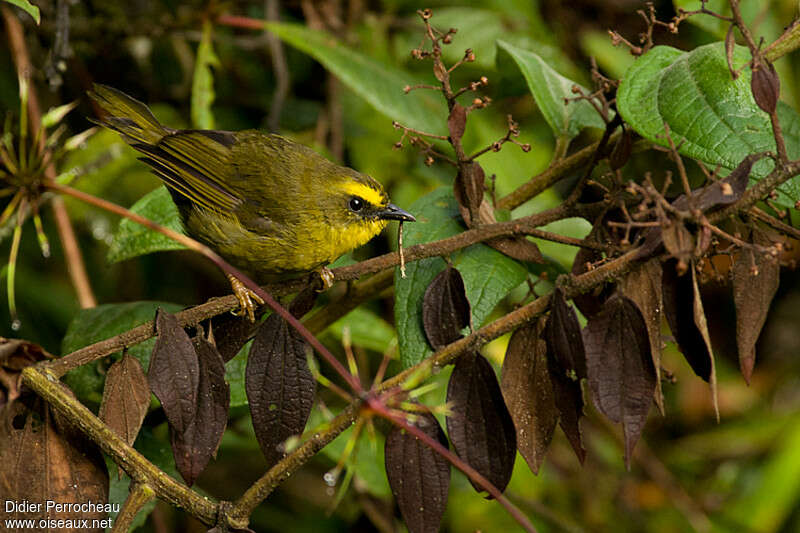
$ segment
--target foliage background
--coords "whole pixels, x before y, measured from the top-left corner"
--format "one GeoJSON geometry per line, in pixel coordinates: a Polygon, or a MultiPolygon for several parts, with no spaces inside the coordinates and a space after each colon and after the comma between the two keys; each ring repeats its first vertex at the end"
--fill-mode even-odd
{"type": "MultiPolygon", "coordinates": [[[[625,471],[618,431],[591,412],[584,425],[588,459],[581,468],[560,431],[538,476],[533,476],[520,457],[506,494],[532,516],[540,531],[684,531],[711,523],[719,531],[799,531],[800,525],[800,334],[796,325],[800,302],[796,271],[786,271],[758,349],[758,365],[749,388],[738,375],[728,289],[708,284],[703,291],[718,358],[721,422],[716,424],[705,384],[696,378],[670,342],[663,365],[675,374],[675,385],[665,384],[666,417],[651,416],[629,473],[625,471]]],[[[423,37],[414,10],[432,6],[435,26],[459,28],[447,52],[452,63],[470,46],[478,60],[457,74],[464,81],[487,75],[492,106],[471,116],[464,141],[469,150],[480,148],[503,136],[508,112],[521,124],[520,140],[533,146],[527,154],[510,145],[481,159],[487,175],[495,173],[498,196],[506,194],[548,166],[555,141],[515,65],[494,46],[498,38],[536,51],[562,74],[588,87],[589,57],[594,57],[603,73],[619,78],[633,59],[622,49],[612,47],[605,31],[611,27],[633,40],[643,27],[634,0],[431,2],[333,0],[314,4],[335,14],[332,31],[351,47],[402,76],[433,80],[427,63],[414,62],[408,53],[423,37]]],[[[171,127],[188,127],[195,58],[204,20],[221,11],[265,19],[265,2],[210,3],[155,1],[120,2],[90,1],[70,4],[69,48],[55,54],[55,2],[41,1],[42,25],[22,16],[43,109],[78,99],[81,104],[66,119],[71,132],[83,131],[94,113],[84,94],[93,82],[108,83],[150,104],[158,117],[171,127]],[[61,74],[46,67],[61,61],[67,66],[61,74]]],[[[285,45],[290,86],[278,116],[278,131],[382,181],[396,204],[407,207],[433,189],[452,183],[451,169],[427,165],[412,149],[392,150],[399,137],[388,116],[376,110],[307,54],[285,45]]],[[[323,481],[344,447],[345,435],[282,485],[252,516],[251,527],[257,531],[325,531],[382,529],[392,522],[392,506],[383,471],[382,441],[361,445],[357,458],[357,476],[343,500],[335,506],[336,490],[323,481]]],[[[228,292],[226,279],[200,257],[183,251],[152,254],[109,265],[105,256],[119,220],[107,213],[68,200],[97,300],[102,303],[156,300],[188,306],[228,292]]],[[[213,43],[219,62],[213,69],[215,127],[222,129],[268,128],[277,81],[265,34],[215,25],[213,43]]],[[[79,311],[48,210],[43,223],[54,247],[52,259],[42,259],[33,231],[26,227],[18,267],[17,296],[22,329],[12,332],[6,307],[0,307],[0,336],[30,339],[56,354],[63,351],[69,324],[79,311]]],[[[98,167],[76,181],[76,187],[128,207],[159,184],[115,134],[101,130],[63,164],[60,171],[89,164],[98,167]]],[[[220,452],[197,484],[215,498],[234,499],[265,469],[245,409],[235,407],[220,452]]],[[[342,328],[349,323],[361,363],[374,371],[382,351],[396,346],[391,298],[381,298],[334,325],[322,336],[328,346],[341,353],[342,328]]],[[[476,494],[462,474],[454,473],[444,528],[450,531],[513,531],[517,526],[500,507],[476,494]]],[[[744,2],[756,33],[771,42],[796,14],[795,1],[744,2]]],[[[699,17],[694,25],[684,24],[677,35],[658,33],[656,41],[686,50],[724,38],[724,28],[699,17]]],[[[0,114],[16,113],[19,108],[15,69],[4,38],[0,42],[0,114]]],[[[161,503],[144,526],[145,531],[202,531],[204,527],[161,503]]],[[[164,421],[149,419],[136,446],[171,462],[164,421]]],[[[778,61],[783,100],[797,110],[797,54],[778,61]]],[[[561,198],[558,186],[515,210],[516,217],[557,205],[561,198]]],[[[312,25],[305,2],[281,2],[280,20],[312,25]]],[[[394,247],[393,229],[353,254],[353,260],[378,254],[394,247]]],[[[576,249],[548,244],[542,250],[562,269],[569,269],[576,249]]],[[[659,171],[671,163],[649,152],[629,167],[659,171]]],[[[582,238],[590,227],[583,221],[572,221],[552,230],[582,238]]],[[[447,370],[433,379],[443,384],[423,399],[430,405],[443,404],[447,370]]],[[[500,364],[507,339],[498,339],[483,351],[500,364]]],[[[671,2],[656,3],[662,21],[675,15],[671,2]]],[[[572,145],[579,148],[597,138],[597,132],[583,132],[572,145]]],[[[10,227],[0,228],[1,253],[8,253],[10,227]]],[[[500,305],[507,310],[515,303],[513,295],[500,305]]],[[[435,117],[444,129],[446,116],[435,117]]]]}

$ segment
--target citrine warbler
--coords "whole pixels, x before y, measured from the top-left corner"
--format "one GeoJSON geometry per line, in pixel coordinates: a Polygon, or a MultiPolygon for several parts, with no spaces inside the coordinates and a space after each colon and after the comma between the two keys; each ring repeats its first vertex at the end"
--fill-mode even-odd
{"type": "MultiPolygon", "coordinates": [[[[101,109],[100,124],[120,133],[126,142],[143,154],[142,159],[166,185],[180,213],[185,231],[190,236],[207,245],[230,263],[260,282],[270,282],[321,269],[342,255],[362,245],[381,232],[390,220],[415,221],[414,216],[391,203],[381,184],[369,176],[331,162],[311,149],[281,136],[258,131],[178,130],[161,125],[146,105],[114,88],[97,84],[89,94],[101,109]]],[[[253,316],[252,295],[233,277],[231,282],[241,304],[241,311],[253,316]]]]}

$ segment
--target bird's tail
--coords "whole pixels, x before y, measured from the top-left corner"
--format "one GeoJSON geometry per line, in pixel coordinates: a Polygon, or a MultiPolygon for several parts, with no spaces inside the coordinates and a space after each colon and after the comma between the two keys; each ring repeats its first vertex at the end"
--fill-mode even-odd
{"type": "Polygon", "coordinates": [[[99,119],[95,122],[120,133],[129,144],[136,144],[155,145],[166,135],[173,131],[161,125],[146,105],[118,90],[102,84],[94,84],[93,90],[87,94],[96,102],[103,112],[99,119]]]}

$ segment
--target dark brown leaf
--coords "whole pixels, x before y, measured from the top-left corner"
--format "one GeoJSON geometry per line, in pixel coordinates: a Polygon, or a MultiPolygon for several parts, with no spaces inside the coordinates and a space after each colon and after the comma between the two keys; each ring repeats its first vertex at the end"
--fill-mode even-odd
{"type": "Polygon", "coordinates": [[[694,286],[691,274],[677,275],[675,260],[664,263],[662,282],[663,308],[671,331],[675,338],[678,347],[696,374],[706,381],[710,380],[711,374],[712,356],[708,349],[701,333],[698,329],[694,319],[694,286]]]}
{"type": "Polygon", "coordinates": [[[545,337],[548,355],[547,362],[555,399],[555,403],[559,411],[559,424],[570,442],[580,462],[584,461],[585,457],[579,421],[583,414],[583,401],[580,380],[586,377],[586,362],[584,346],[580,328],[574,309],[567,305],[563,291],[557,287],[552,294],[551,311],[545,326],[545,337]]]}
{"type": "Polygon", "coordinates": [[[107,373],[102,400],[98,417],[131,446],[134,442],[150,405],[150,387],[138,359],[125,353],[122,359],[112,364],[107,373]]]}
{"type": "Polygon", "coordinates": [[[633,301],[641,312],[647,328],[653,365],[656,373],[656,383],[655,400],[660,412],[664,414],[663,397],[660,378],[661,355],[662,349],[661,330],[662,306],[662,266],[658,259],[654,258],[628,273],[619,284],[622,294],[633,301]]]}
{"type": "Polygon", "coordinates": [[[576,381],[586,377],[586,357],[579,323],[574,309],[566,303],[563,290],[557,287],[553,292],[551,300],[551,310],[545,328],[545,337],[548,352],[557,364],[556,369],[565,377],[576,381]]]}
{"type": "MultiPolygon", "coordinates": [[[[736,313],[736,330],[740,369],[745,380],[749,384],[755,361],[755,346],[768,314],[772,300],[779,286],[780,265],[776,259],[766,254],[757,252],[751,249],[742,249],[736,258],[733,268],[733,290],[736,313]]],[[[766,234],[758,228],[754,228],[752,234],[752,243],[767,247],[772,244],[766,234]]]]}
{"type": "Polygon", "coordinates": [[[185,432],[179,432],[172,429],[170,433],[173,452],[177,468],[188,485],[193,485],[197,478],[204,470],[213,455],[215,456],[227,424],[228,410],[230,398],[229,387],[225,380],[225,366],[222,357],[216,348],[204,338],[198,337],[193,340],[199,363],[199,382],[197,399],[196,414],[185,432]]]}
{"type": "Polygon", "coordinates": [[[464,283],[458,270],[448,265],[448,267],[435,277],[426,290],[423,300],[422,315],[423,327],[429,342],[434,349],[438,349],[449,344],[462,337],[461,330],[470,325],[470,305],[466,295],[464,283]]]}
{"type": "Polygon", "coordinates": [[[632,147],[632,135],[629,129],[625,128],[613,149],[609,157],[609,165],[612,170],[617,170],[624,166],[630,158],[632,147]]]}
{"type": "Polygon", "coordinates": [[[545,320],[541,319],[519,327],[511,337],[502,366],[501,387],[505,401],[516,428],[518,450],[525,459],[532,471],[537,474],[549,446],[558,421],[558,411],[555,404],[554,395],[547,366],[547,352],[546,343],[542,338],[545,320]]]}
{"type": "Polygon", "coordinates": [[[196,411],[199,375],[198,357],[190,339],[184,330],[179,325],[174,315],[159,309],[156,314],[156,329],[158,336],[152,352],[148,373],[148,380],[152,391],[160,401],[170,425],[176,431],[180,433],[186,431],[193,419],[196,411]]]}
{"type": "Polygon", "coordinates": [[[780,79],[772,63],[768,62],[764,62],[753,69],[751,81],[751,90],[755,101],[759,108],[770,114],[775,112],[780,92],[780,79]]]}
{"type": "Polygon", "coordinates": [[[457,103],[453,107],[448,118],[448,130],[452,141],[456,142],[461,139],[464,133],[467,117],[466,108],[457,103]]]}
{"type": "Polygon", "coordinates": [[[583,463],[585,459],[586,453],[582,443],[582,433],[580,427],[580,420],[583,415],[583,399],[580,381],[568,377],[552,356],[548,356],[548,371],[550,375],[556,406],[559,412],[559,424],[572,447],[579,461],[583,463]]]}
{"type": "Polygon", "coordinates": [[[623,296],[615,295],[607,301],[602,311],[588,320],[586,334],[588,382],[596,407],[612,421],[623,425],[626,463],[629,469],[632,451],[640,436],[653,400],[656,383],[656,374],[650,351],[650,340],[644,318],[634,302],[623,296]]]}
{"type": "MultiPolygon", "coordinates": [[[[457,362],[450,378],[447,393],[447,402],[451,408],[451,413],[447,418],[448,433],[458,455],[502,492],[510,479],[516,454],[516,432],[512,418],[507,409],[493,369],[487,360],[478,353],[461,357],[457,362]]],[[[479,491],[485,490],[473,482],[475,489],[479,491]]]]}
{"type": "Polygon", "coordinates": [[[213,342],[225,362],[234,358],[244,346],[255,334],[260,322],[251,322],[247,316],[239,316],[227,313],[215,317],[208,322],[204,323],[213,336],[213,342]]]}
{"type": "MultiPolygon", "coordinates": [[[[591,291],[577,296],[573,298],[573,302],[586,318],[598,312],[602,309],[603,302],[613,293],[613,287],[605,283],[596,287],[591,291]]],[[[579,248],[572,265],[571,269],[571,273],[576,276],[587,272],[590,265],[600,262],[603,258],[602,252],[591,248],[579,248]]],[[[598,235],[603,233],[601,226],[596,225],[587,237],[587,240],[594,242],[600,242],[598,235]]]]}
{"type": "Polygon", "coordinates": [[[250,351],[246,368],[245,385],[256,437],[269,466],[278,462],[284,455],[283,445],[288,438],[302,433],[313,405],[315,389],[315,382],[307,363],[307,343],[276,313],[266,319],[257,333],[250,351]]]}
{"type": "MultiPolygon", "coordinates": [[[[485,174],[480,164],[476,162],[472,162],[463,166],[459,171],[454,182],[454,195],[460,206],[464,208],[460,212],[470,228],[476,225],[471,219],[471,213],[479,210],[484,198],[485,174]]],[[[485,209],[490,207],[487,202],[485,209]]],[[[486,221],[480,220],[481,224],[486,221]]]]}
{"type": "MultiPolygon", "coordinates": [[[[44,502],[53,501],[58,503],[91,501],[100,504],[108,502],[108,477],[105,464],[99,451],[93,444],[84,439],[80,433],[65,425],[57,423],[55,417],[43,402],[35,400],[30,411],[23,401],[13,402],[0,411],[0,497],[4,501],[42,503],[38,510],[16,508],[12,510],[4,509],[3,519],[25,519],[37,522],[42,519],[75,521],[75,527],[58,528],[58,532],[103,532],[104,528],[81,527],[79,520],[102,520],[108,517],[108,512],[59,509],[46,509],[44,502]]],[[[55,528],[43,528],[36,531],[56,531],[55,528]]]]}
{"type": "MultiPolygon", "coordinates": [[[[413,435],[398,427],[394,427],[386,437],[385,446],[385,465],[388,481],[401,513],[410,533],[435,533],[439,531],[439,527],[447,502],[450,478],[450,466],[447,460],[413,435]]],[[[442,444],[447,449],[448,444],[444,433],[433,415],[422,414],[415,425],[425,433],[442,444]]]]}
{"type": "Polygon", "coordinates": [[[540,251],[537,244],[523,236],[512,236],[508,237],[502,237],[491,239],[484,243],[514,259],[525,262],[529,262],[539,264],[544,264],[545,260],[540,251]]]}

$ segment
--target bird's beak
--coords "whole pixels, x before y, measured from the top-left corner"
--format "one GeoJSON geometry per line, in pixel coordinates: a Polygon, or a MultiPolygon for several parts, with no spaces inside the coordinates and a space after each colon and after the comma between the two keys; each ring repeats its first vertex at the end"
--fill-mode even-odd
{"type": "Polygon", "coordinates": [[[414,222],[416,219],[413,215],[406,211],[400,208],[393,204],[388,204],[383,211],[378,212],[378,217],[382,219],[389,220],[394,220],[414,222]]]}

